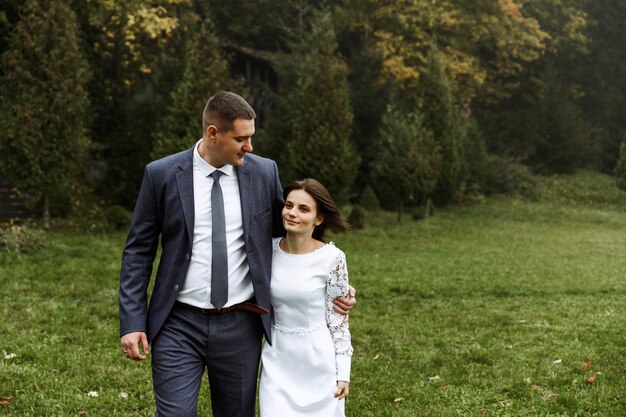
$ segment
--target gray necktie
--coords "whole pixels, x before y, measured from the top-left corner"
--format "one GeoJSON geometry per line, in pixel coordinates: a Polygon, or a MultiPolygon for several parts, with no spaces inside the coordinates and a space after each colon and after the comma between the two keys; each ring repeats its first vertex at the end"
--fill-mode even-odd
{"type": "Polygon", "coordinates": [[[212,233],[212,255],[211,278],[211,303],[215,308],[220,309],[226,304],[228,297],[228,263],[226,239],[225,222],[224,206],[222,190],[219,182],[220,176],[224,173],[216,169],[211,175],[214,181],[211,193],[212,233]]]}

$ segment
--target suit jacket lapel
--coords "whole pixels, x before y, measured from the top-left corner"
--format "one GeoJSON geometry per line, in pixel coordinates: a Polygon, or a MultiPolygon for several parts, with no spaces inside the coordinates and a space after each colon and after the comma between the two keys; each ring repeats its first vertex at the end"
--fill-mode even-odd
{"type": "Polygon", "coordinates": [[[237,174],[241,204],[242,215],[244,235],[244,240],[248,241],[252,211],[252,200],[250,180],[250,166],[246,160],[244,160],[244,164],[240,167],[235,167],[237,174]]]}
{"type": "Polygon", "coordinates": [[[194,227],[194,218],[195,214],[194,207],[193,178],[193,147],[185,157],[183,162],[179,166],[179,171],[176,177],[180,199],[182,205],[184,218],[188,233],[190,247],[192,247],[194,227]]]}

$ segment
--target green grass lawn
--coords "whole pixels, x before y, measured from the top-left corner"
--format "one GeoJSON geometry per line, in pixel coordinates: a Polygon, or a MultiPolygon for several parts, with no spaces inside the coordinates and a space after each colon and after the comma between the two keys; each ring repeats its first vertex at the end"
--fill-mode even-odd
{"type": "MultiPolygon", "coordinates": [[[[506,197],[492,197],[474,205],[443,208],[426,221],[395,225],[393,214],[380,214],[370,219],[370,227],[334,239],[347,254],[351,283],[357,288],[359,305],[350,317],[355,351],[348,416],[625,416],[626,407],[626,194],[617,190],[608,176],[586,173],[542,179],[540,201],[532,202],[506,197]]],[[[117,292],[120,257],[125,234],[91,234],[57,230],[49,234],[50,247],[31,256],[0,255],[0,397],[13,397],[8,405],[0,405],[0,416],[153,416],[149,363],[131,363],[122,357],[118,345],[117,292]]],[[[201,415],[211,416],[206,383],[201,394],[201,415]]]]}

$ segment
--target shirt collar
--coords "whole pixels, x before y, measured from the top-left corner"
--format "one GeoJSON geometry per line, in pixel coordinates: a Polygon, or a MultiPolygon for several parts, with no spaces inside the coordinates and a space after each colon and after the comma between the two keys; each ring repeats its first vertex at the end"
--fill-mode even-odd
{"type": "Polygon", "coordinates": [[[194,164],[199,168],[201,172],[203,177],[207,177],[211,175],[214,171],[218,169],[228,176],[232,176],[234,171],[234,166],[227,164],[219,168],[214,167],[201,157],[198,150],[199,145],[203,139],[200,139],[196,144],[194,148],[193,157],[194,164]]]}

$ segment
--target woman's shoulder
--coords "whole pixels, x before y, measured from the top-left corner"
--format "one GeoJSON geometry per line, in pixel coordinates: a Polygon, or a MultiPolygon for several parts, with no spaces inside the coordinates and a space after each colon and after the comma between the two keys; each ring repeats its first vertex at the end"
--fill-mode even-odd
{"type": "Polygon", "coordinates": [[[345,255],[343,251],[335,245],[335,243],[331,241],[331,242],[326,243],[322,248],[325,255],[328,259],[334,261],[338,259],[344,258],[345,260],[345,255]]]}

